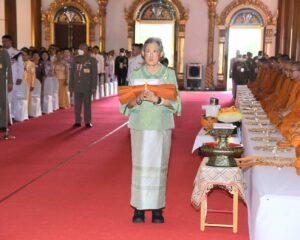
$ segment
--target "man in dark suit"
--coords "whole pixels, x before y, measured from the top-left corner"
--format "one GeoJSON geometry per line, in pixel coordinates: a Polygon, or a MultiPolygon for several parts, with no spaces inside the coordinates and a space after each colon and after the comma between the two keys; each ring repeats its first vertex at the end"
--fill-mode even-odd
{"type": "Polygon", "coordinates": [[[117,77],[119,87],[120,86],[122,86],[126,84],[127,73],[128,69],[128,59],[125,54],[125,49],[121,47],[119,56],[115,59],[115,74],[117,77]]]}
{"type": "Polygon", "coordinates": [[[71,94],[74,93],[75,118],[75,122],[74,127],[81,127],[81,117],[82,103],[84,106],[84,117],[85,125],[88,129],[92,127],[91,120],[91,100],[92,94],[94,94],[96,90],[97,86],[97,63],[95,59],[89,55],[88,48],[87,44],[84,43],[79,46],[78,55],[74,59],[70,75],[70,81],[69,86],[71,94]]]}

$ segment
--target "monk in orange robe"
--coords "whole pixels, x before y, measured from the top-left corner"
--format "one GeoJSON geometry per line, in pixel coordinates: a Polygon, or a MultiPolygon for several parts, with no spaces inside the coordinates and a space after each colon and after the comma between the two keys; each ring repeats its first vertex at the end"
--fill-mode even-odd
{"type": "Polygon", "coordinates": [[[284,64],[280,66],[284,75],[282,74],[280,78],[280,80],[279,78],[275,87],[274,85],[275,89],[272,93],[261,100],[261,104],[264,109],[268,108],[268,105],[270,105],[274,103],[279,96],[282,89],[283,87],[286,91],[288,89],[290,82],[287,72],[288,67],[288,63],[284,63],[284,64]]]}
{"type": "Polygon", "coordinates": [[[268,112],[268,115],[272,123],[278,126],[280,124],[281,124],[282,119],[286,114],[290,112],[292,107],[295,103],[296,102],[298,97],[300,98],[300,70],[299,72],[300,67],[299,63],[294,63],[290,66],[292,67],[289,69],[289,76],[292,82],[291,89],[288,90],[283,97],[281,102],[279,98],[278,100],[278,105],[274,104],[274,105],[273,109],[268,112]]]}
{"type": "Polygon", "coordinates": [[[274,61],[271,62],[270,73],[269,78],[267,78],[265,79],[265,83],[262,87],[262,91],[256,95],[256,98],[259,100],[263,100],[274,92],[278,83],[282,76],[282,71],[279,67],[278,62],[274,61]]]}
{"type": "Polygon", "coordinates": [[[268,69],[267,62],[267,60],[263,59],[265,60],[260,60],[258,63],[257,69],[258,69],[257,75],[255,81],[251,82],[248,83],[248,87],[252,92],[255,95],[260,89],[260,84],[261,86],[263,79],[264,81],[264,76],[266,73],[268,69]]]}

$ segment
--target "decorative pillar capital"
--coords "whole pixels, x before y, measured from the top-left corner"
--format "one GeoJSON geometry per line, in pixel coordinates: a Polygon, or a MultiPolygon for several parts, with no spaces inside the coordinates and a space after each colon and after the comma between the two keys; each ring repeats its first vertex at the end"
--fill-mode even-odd
{"type": "Polygon", "coordinates": [[[107,15],[106,14],[106,9],[108,2],[108,0],[98,0],[99,9],[98,12],[99,17],[107,15]]]}

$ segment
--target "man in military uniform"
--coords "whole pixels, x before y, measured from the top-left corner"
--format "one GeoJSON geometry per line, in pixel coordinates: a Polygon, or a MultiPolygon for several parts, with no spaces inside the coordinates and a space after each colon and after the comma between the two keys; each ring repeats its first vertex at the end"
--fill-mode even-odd
{"type": "Polygon", "coordinates": [[[126,84],[127,73],[128,69],[128,59],[125,55],[125,49],[123,48],[120,49],[120,54],[115,60],[115,74],[117,77],[119,87],[120,86],[122,86],[126,84]]]}
{"type": "Polygon", "coordinates": [[[8,99],[7,93],[11,91],[12,91],[13,86],[12,73],[10,57],[6,50],[1,46],[0,47],[0,130],[5,132],[8,125],[8,106],[7,101],[8,103],[8,99]],[[6,91],[5,86],[6,88],[6,83],[7,85],[7,92],[6,91]]]}
{"type": "Polygon", "coordinates": [[[88,129],[92,127],[91,120],[91,100],[92,94],[94,94],[96,90],[97,86],[97,60],[89,55],[88,48],[86,44],[80,44],[78,52],[78,56],[74,58],[70,75],[70,81],[69,86],[71,94],[75,93],[74,94],[75,116],[75,122],[74,127],[81,127],[81,115],[82,103],[84,106],[84,117],[85,125],[88,129]]]}

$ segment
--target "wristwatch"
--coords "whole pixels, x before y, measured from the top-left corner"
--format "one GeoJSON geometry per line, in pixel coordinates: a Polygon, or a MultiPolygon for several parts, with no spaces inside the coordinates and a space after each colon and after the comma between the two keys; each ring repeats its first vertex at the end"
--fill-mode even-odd
{"type": "Polygon", "coordinates": [[[140,99],[138,102],[136,99],[136,104],[139,105],[141,105],[143,101],[140,99]]]}
{"type": "Polygon", "coordinates": [[[158,97],[158,101],[155,103],[153,104],[158,105],[162,102],[162,98],[160,97],[158,97]]]}

